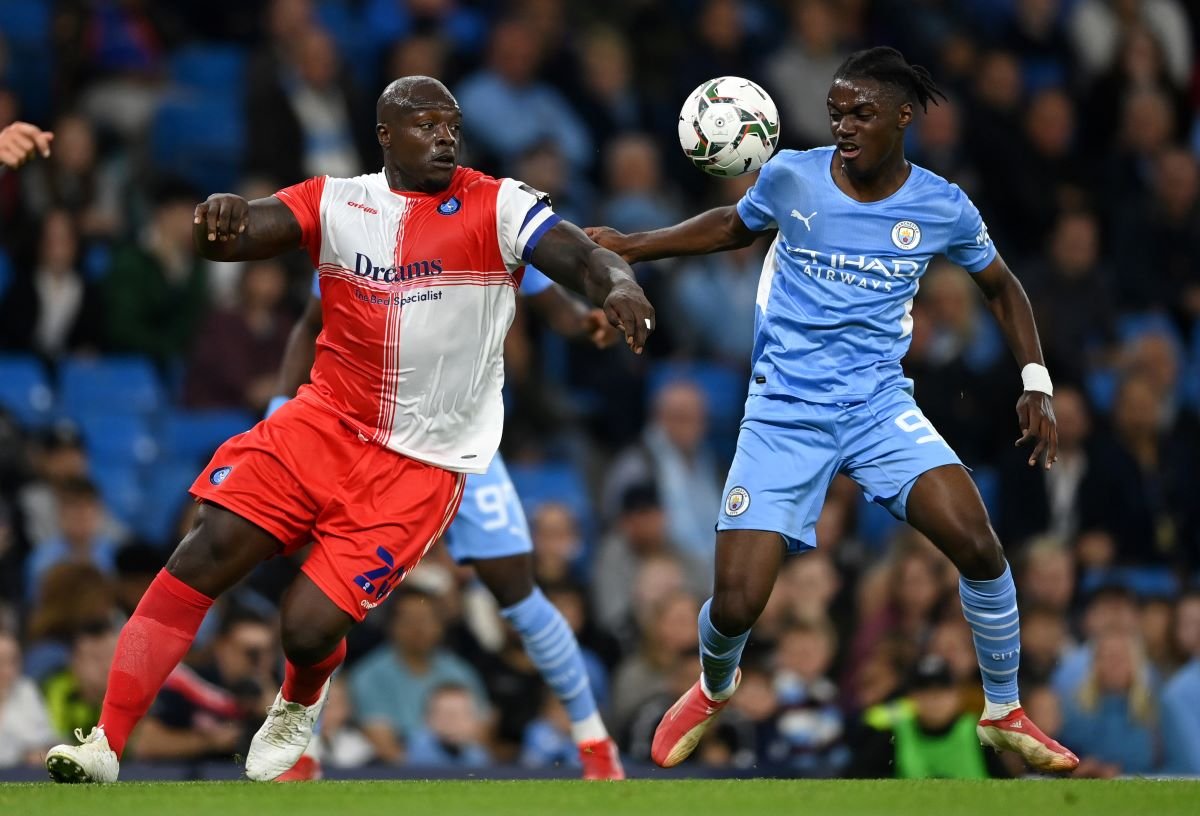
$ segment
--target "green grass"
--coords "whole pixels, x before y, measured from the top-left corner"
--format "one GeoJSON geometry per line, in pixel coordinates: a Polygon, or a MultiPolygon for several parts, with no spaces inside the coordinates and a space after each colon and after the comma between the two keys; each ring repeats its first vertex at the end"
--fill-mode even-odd
{"type": "Polygon", "coordinates": [[[431,781],[320,782],[262,786],[246,782],[180,783],[122,783],[110,786],[57,786],[50,784],[0,784],[0,814],[18,816],[187,816],[194,814],[225,816],[265,816],[269,814],[339,816],[408,816],[418,814],[437,816],[531,816],[535,814],[561,814],[565,816],[670,816],[794,814],[801,816],[851,816],[871,814],[929,816],[948,814],[967,816],[1107,816],[1111,814],[1200,815],[1200,782],[1139,780],[919,781],[640,780],[621,783],[594,783],[554,781],[431,781]]]}

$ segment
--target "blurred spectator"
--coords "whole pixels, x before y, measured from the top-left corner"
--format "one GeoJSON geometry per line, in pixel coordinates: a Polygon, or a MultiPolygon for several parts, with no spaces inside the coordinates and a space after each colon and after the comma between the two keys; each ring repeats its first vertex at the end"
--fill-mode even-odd
{"type": "Polygon", "coordinates": [[[1182,657],[1188,661],[1170,680],[1164,687],[1161,698],[1162,712],[1164,773],[1200,775],[1200,711],[1195,703],[1200,697],[1200,591],[1193,590],[1179,598],[1175,613],[1175,639],[1182,657]]]}
{"type": "Polygon", "coordinates": [[[113,575],[118,542],[105,533],[103,526],[105,514],[104,505],[94,484],[87,479],[75,478],[65,482],[58,488],[59,534],[38,545],[31,555],[27,564],[27,585],[30,599],[47,571],[56,564],[67,563],[94,565],[107,575],[113,575]]]}
{"type": "Polygon", "coordinates": [[[846,775],[857,778],[946,779],[983,779],[1003,774],[993,752],[985,753],[975,732],[978,712],[963,713],[959,690],[945,661],[930,654],[918,662],[909,680],[907,697],[892,703],[874,706],[866,711],[854,745],[853,761],[846,775]]]}
{"type": "Polygon", "coordinates": [[[25,656],[25,672],[39,683],[67,665],[75,636],[80,631],[106,627],[113,623],[117,613],[112,586],[104,574],[90,564],[63,563],[48,569],[34,595],[36,599],[28,615],[25,656]]]}
{"type": "Polygon", "coordinates": [[[1050,681],[1056,668],[1070,647],[1069,633],[1066,619],[1062,612],[1046,606],[1023,604],[1021,615],[1021,657],[1019,680],[1023,688],[1046,684],[1050,681]]]}
{"type": "Polygon", "coordinates": [[[606,178],[608,198],[600,207],[599,220],[623,232],[632,232],[661,228],[680,221],[680,213],[677,205],[668,192],[661,173],[661,158],[654,140],[645,134],[630,133],[613,138],[606,151],[606,178]]]}
{"type": "Polygon", "coordinates": [[[363,766],[371,762],[375,756],[374,748],[359,726],[350,698],[350,693],[344,678],[339,675],[333,678],[322,714],[320,728],[314,739],[318,745],[318,754],[322,763],[334,768],[351,768],[363,766]]]}
{"type": "Polygon", "coordinates": [[[263,710],[273,703],[280,679],[275,674],[280,661],[277,635],[270,621],[246,609],[226,607],[213,645],[211,662],[195,667],[182,664],[171,673],[148,714],[135,733],[130,749],[138,758],[149,760],[198,760],[206,758],[227,758],[235,752],[244,753],[249,747],[250,739],[261,724],[263,710]]]}
{"type": "Polygon", "coordinates": [[[1160,594],[1142,598],[1139,611],[1141,641],[1146,659],[1157,671],[1159,677],[1168,679],[1177,667],[1173,628],[1174,622],[1175,608],[1172,597],[1160,594]]]}
{"type": "Polygon", "coordinates": [[[611,732],[618,735],[626,734],[640,708],[650,700],[665,693],[679,668],[684,665],[691,669],[694,681],[698,640],[697,616],[700,607],[695,597],[685,592],[677,591],[663,598],[639,619],[641,634],[638,651],[621,663],[614,675],[611,712],[607,720],[611,732]]]}
{"type": "Polygon", "coordinates": [[[360,101],[349,79],[343,75],[335,45],[327,32],[313,24],[294,34],[278,62],[261,63],[250,78],[246,101],[247,123],[247,165],[284,187],[312,176],[354,177],[366,168],[380,165],[373,129],[366,126],[374,119],[369,107],[360,101]]]}
{"type": "Polygon", "coordinates": [[[1151,195],[1134,200],[1121,210],[1114,224],[1113,239],[1113,255],[1116,268],[1122,270],[1139,269],[1154,270],[1154,274],[1122,274],[1117,277],[1120,300],[1126,310],[1165,309],[1174,315],[1181,329],[1200,318],[1200,266],[1195,262],[1200,253],[1200,165],[1196,156],[1183,148],[1170,148],[1158,155],[1153,166],[1153,190],[1151,195]]]}
{"type": "Polygon", "coordinates": [[[193,348],[185,391],[185,404],[198,408],[244,408],[260,415],[277,391],[278,369],[291,329],[293,317],[285,308],[286,276],[283,266],[276,260],[250,262],[243,268],[236,305],[230,309],[218,309],[209,314],[199,333],[205,340],[193,348]]]}
{"type": "Polygon", "coordinates": [[[128,244],[114,252],[111,271],[104,283],[108,341],[112,351],[145,355],[163,363],[176,360],[189,350],[207,306],[207,276],[192,248],[193,211],[198,199],[189,188],[164,183],[158,190],[151,218],[136,243],[128,244]]]}
{"type": "Polygon", "coordinates": [[[55,360],[69,352],[96,352],[100,347],[103,333],[102,308],[98,294],[79,272],[79,242],[73,220],[65,210],[52,210],[44,216],[36,261],[32,265],[32,274],[19,275],[0,303],[0,344],[9,349],[31,349],[48,360],[55,360]]]}
{"type": "Polygon", "coordinates": [[[580,92],[576,100],[576,107],[589,130],[592,141],[600,150],[605,150],[610,139],[628,132],[644,130],[650,123],[646,100],[640,84],[634,79],[628,40],[616,30],[607,26],[598,26],[587,31],[581,44],[580,62],[582,71],[580,92]]]}
{"type": "Polygon", "coordinates": [[[522,766],[536,768],[555,766],[575,767],[579,765],[579,751],[571,737],[569,716],[559,700],[547,689],[543,691],[540,715],[528,724],[523,735],[520,762],[522,766]]]}
{"type": "Polygon", "coordinates": [[[145,0],[100,0],[86,8],[88,19],[78,46],[83,48],[85,81],[81,102],[84,111],[97,124],[120,134],[123,139],[133,141],[144,132],[160,97],[160,80],[165,47],[151,4],[145,0]]]}
{"type": "Polygon", "coordinates": [[[1106,631],[1093,640],[1094,657],[1090,671],[1081,684],[1071,690],[1063,699],[1063,724],[1061,736],[1065,744],[1077,746],[1081,757],[1112,765],[1121,773],[1130,774],[1148,773],[1158,766],[1157,748],[1159,719],[1150,669],[1136,634],[1117,631],[1106,631]]]}
{"type": "MultiPolygon", "coordinates": [[[[752,637],[748,647],[753,653],[760,648],[769,649],[775,646],[785,631],[798,622],[832,619],[848,624],[849,614],[836,614],[833,605],[842,585],[841,577],[826,548],[820,547],[798,557],[786,559],[762,615],[754,624],[752,637]]],[[[840,639],[839,633],[834,632],[835,642],[840,639]]]]}
{"type": "MultiPolygon", "coordinates": [[[[1080,517],[1081,489],[1089,467],[1088,445],[1091,434],[1091,417],[1084,394],[1077,387],[1067,384],[1057,384],[1051,403],[1057,420],[1058,442],[1057,460],[1050,470],[1029,467],[1026,456],[1008,456],[999,469],[1000,491],[1000,511],[993,516],[993,523],[1011,555],[1020,553],[1030,538],[1045,534],[1068,542],[1077,531],[1080,517]]],[[[1072,588],[1068,581],[1064,602],[1069,602],[1072,588]]]]}
{"type": "Polygon", "coordinates": [[[679,559],[685,573],[688,589],[698,596],[707,592],[712,581],[705,563],[679,553],[676,546],[667,536],[665,516],[655,486],[648,483],[630,485],[622,496],[621,509],[613,530],[601,544],[593,569],[592,588],[592,602],[598,624],[614,634],[627,632],[632,619],[635,578],[643,562],[648,558],[665,554],[679,559]]]}
{"type": "Polygon", "coordinates": [[[787,40],[764,62],[763,73],[773,98],[780,107],[781,121],[787,124],[780,133],[787,146],[802,149],[830,143],[830,125],[825,103],[832,77],[850,52],[840,40],[838,25],[838,12],[831,0],[793,0],[790,4],[790,26],[787,40]]]}
{"type": "MultiPolygon", "coordinates": [[[[32,471],[31,478],[22,485],[18,493],[18,503],[25,522],[25,529],[32,543],[40,544],[59,534],[59,506],[58,489],[69,481],[88,478],[89,463],[79,430],[71,421],[62,420],[42,430],[30,439],[29,448],[32,471]]],[[[114,533],[116,528],[109,522],[109,532],[114,533]]]]}
{"type": "Polygon", "coordinates": [[[166,557],[162,551],[144,542],[134,540],[125,544],[116,551],[114,562],[115,570],[114,588],[117,606],[126,617],[130,616],[154,578],[165,565],[166,557]]]}
{"type": "Polygon", "coordinates": [[[444,626],[431,596],[405,587],[392,597],[389,642],[368,654],[349,671],[348,681],[353,705],[364,731],[380,759],[391,764],[403,759],[403,740],[408,740],[422,726],[428,701],[436,688],[445,684],[459,685],[469,689],[481,706],[487,698],[482,681],[471,666],[443,648],[444,626]]]}
{"type": "Polygon", "coordinates": [[[1074,5],[1069,23],[1072,44],[1082,69],[1089,75],[1098,75],[1111,67],[1119,57],[1122,33],[1142,24],[1154,36],[1162,50],[1168,73],[1174,83],[1182,87],[1189,79],[1192,62],[1193,46],[1187,14],[1179,0],[1141,0],[1137,3],[1126,0],[1080,0],[1074,5]]]}
{"type": "Polygon", "coordinates": [[[1135,596],[1129,589],[1117,584],[1107,584],[1094,591],[1088,600],[1084,610],[1080,632],[1084,641],[1064,654],[1051,679],[1052,688],[1063,701],[1084,683],[1093,670],[1095,659],[1094,643],[1103,635],[1115,633],[1136,637],[1139,631],[1138,609],[1135,596]]]}
{"type": "Polygon", "coordinates": [[[992,236],[999,246],[1013,246],[1012,253],[1029,246],[1021,232],[1022,226],[1017,189],[1011,183],[1013,166],[1022,161],[1022,148],[1019,137],[1023,89],[1019,63],[1009,51],[995,50],[986,53],[980,58],[973,93],[970,98],[964,142],[972,164],[979,172],[982,188],[974,197],[992,236]]]}
{"type": "Polygon", "coordinates": [[[570,508],[561,503],[549,501],[539,504],[531,515],[531,536],[534,549],[535,572],[538,584],[554,584],[569,580],[576,564],[584,552],[584,544],[578,522],[570,508]]]}
{"type": "MultiPolygon", "coordinates": [[[[398,77],[413,76],[428,76],[436,78],[448,84],[456,78],[451,76],[448,53],[449,45],[445,40],[435,34],[416,34],[405,39],[395,40],[385,58],[383,71],[377,86],[382,88],[398,77]]],[[[394,0],[384,0],[384,2],[394,2],[394,0]]]]}
{"type": "MultiPolygon", "coordinates": [[[[474,4],[445,0],[367,0],[363,5],[363,29],[371,46],[393,42],[411,35],[432,34],[445,41],[448,47],[465,57],[482,50],[487,32],[486,20],[474,4]]],[[[411,75],[407,72],[392,74],[388,79],[411,75]]]]}
{"type": "Polygon", "coordinates": [[[75,632],[67,667],[45,680],[42,687],[52,727],[60,738],[68,740],[77,728],[87,734],[98,722],[109,670],[117,640],[117,631],[105,622],[75,632]]]}
{"type": "Polygon", "coordinates": [[[1007,30],[1002,36],[1002,40],[1021,60],[1026,87],[1041,88],[1050,85],[1067,85],[1070,79],[1070,58],[1067,35],[1063,22],[1062,9],[1064,5],[1063,0],[1016,0],[1007,30]]]}
{"type": "Polygon", "coordinates": [[[473,158],[477,166],[502,170],[526,150],[545,139],[554,141],[574,170],[585,170],[592,162],[593,145],[587,129],[568,102],[552,87],[536,78],[544,47],[533,30],[520,19],[507,19],[492,27],[486,67],[462,81],[456,94],[464,115],[464,135],[472,150],[481,149],[486,155],[473,158]]]}
{"type": "Polygon", "coordinates": [[[1175,130],[1177,123],[1170,97],[1161,90],[1150,88],[1138,88],[1128,95],[1120,112],[1116,146],[1106,165],[1106,172],[1103,178],[1104,193],[1117,201],[1137,200],[1146,194],[1151,186],[1154,161],[1161,153],[1170,147],[1179,134],[1175,130]]]}
{"type": "Polygon", "coordinates": [[[1065,542],[1069,540],[1051,535],[1032,539],[1023,550],[1018,564],[1021,592],[1020,596],[1021,602],[1050,610],[1055,614],[1065,618],[1070,614],[1076,586],[1075,578],[1076,566],[1074,555],[1065,542]]]}
{"type": "Polygon", "coordinates": [[[1106,358],[1115,337],[1115,313],[1114,294],[1111,290],[1111,271],[1101,262],[1100,241],[1100,226],[1095,216],[1085,211],[1064,211],[1058,215],[1051,233],[1045,262],[1031,264],[1027,269],[1028,291],[1038,324],[1048,364],[1059,378],[1072,382],[1081,382],[1087,371],[1106,358]]]}
{"type": "Polygon", "coordinates": [[[489,765],[491,760],[484,745],[486,724],[480,712],[480,703],[472,689],[462,685],[442,684],[432,689],[427,699],[424,725],[413,733],[409,741],[407,764],[419,767],[460,768],[480,768],[489,765]]]}
{"type": "Polygon", "coordinates": [[[1099,568],[1115,565],[1167,565],[1187,558],[1181,533],[1188,533],[1188,526],[1181,523],[1196,500],[1195,481],[1189,474],[1196,458],[1183,440],[1173,439],[1166,424],[1166,403],[1147,372],[1127,375],[1118,387],[1112,415],[1112,433],[1103,435],[1098,441],[1081,489],[1079,557],[1084,568],[1099,568]]]}
{"type": "Polygon", "coordinates": [[[778,708],[774,713],[775,739],[766,751],[766,759],[786,765],[805,776],[832,777],[839,776],[849,761],[849,753],[845,741],[845,730],[838,689],[829,676],[836,650],[836,635],[832,624],[826,617],[798,621],[782,633],[775,653],[773,685],[778,708]]]}
{"type": "Polygon", "coordinates": [[[686,553],[711,565],[714,554],[714,530],[717,509],[720,505],[721,487],[714,458],[704,441],[708,429],[705,395],[697,386],[685,380],[678,380],[664,385],[653,400],[653,421],[646,429],[639,444],[628,448],[618,456],[609,470],[604,489],[604,506],[608,517],[613,518],[621,496],[628,485],[653,480],[667,515],[668,536],[686,553]]]}
{"type": "Polygon", "coordinates": [[[23,188],[26,206],[35,213],[45,215],[54,210],[62,210],[69,214],[81,235],[86,239],[104,239],[116,237],[124,222],[122,195],[125,191],[126,177],[125,164],[120,158],[102,159],[94,126],[88,118],[78,113],[67,113],[56,120],[52,129],[55,135],[52,152],[47,160],[33,163],[24,173],[23,188]]]}
{"type": "Polygon", "coordinates": [[[44,757],[44,751],[58,740],[51,725],[46,707],[41,694],[33,680],[22,675],[21,650],[17,639],[8,632],[0,631],[0,769],[23,765],[40,765],[44,757]]]}

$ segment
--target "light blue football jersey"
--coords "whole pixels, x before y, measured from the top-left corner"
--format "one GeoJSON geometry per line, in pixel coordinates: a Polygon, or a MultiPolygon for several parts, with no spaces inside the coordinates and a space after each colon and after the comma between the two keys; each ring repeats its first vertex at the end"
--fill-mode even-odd
{"type": "Polygon", "coordinates": [[[997,255],[978,210],[959,187],[916,165],[901,188],[884,200],[868,203],[854,201],[837,187],[831,175],[832,146],[806,151],[783,150],[764,165],[754,185],[736,205],[740,217],[751,231],[779,230],[765,260],[758,289],[750,394],[778,394],[827,403],[863,400],[888,384],[897,384],[912,390],[899,365],[911,342],[913,297],[932,257],[940,254],[972,273],[983,270],[997,255]]]}

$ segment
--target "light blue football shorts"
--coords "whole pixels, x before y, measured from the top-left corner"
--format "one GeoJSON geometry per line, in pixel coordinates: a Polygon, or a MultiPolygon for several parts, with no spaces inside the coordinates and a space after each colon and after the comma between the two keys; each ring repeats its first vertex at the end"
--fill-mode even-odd
{"type": "Polygon", "coordinates": [[[745,529],[776,531],[784,537],[790,553],[816,547],[815,526],[831,483],[837,473],[845,473],[861,486],[867,499],[882,505],[900,520],[905,520],[908,495],[917,477],[935,467],[963,463],[921,412],[911,394],[899,386],[884,388],[863,402],[822,404],[776,395],[749,395],[724,493],[716,530],[745,529]]]}
{"type": "Polygon", "coordinates": [[[523,554],[532,552],[532,541],[527,521],[521,504],[501,456],[497,453],[485,474],[468,474],[459,511],[445,535],[446,544],[451,557],[458,563],[523,554]]]}

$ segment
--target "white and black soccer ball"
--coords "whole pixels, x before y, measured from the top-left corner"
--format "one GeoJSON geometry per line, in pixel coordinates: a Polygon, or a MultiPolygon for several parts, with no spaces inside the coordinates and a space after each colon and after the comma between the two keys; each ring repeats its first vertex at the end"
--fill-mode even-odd
{"type": "Polygon", "coordinates": [[[704,82],[685,100],[678,122],[678,133],[683,152],[697,167],[714,176],[733,177],[757,170],[769,159],[777,147],[779,132],[779,117],[776,105],[767,93],[756,83],[740,77],[726,76],[704,82]]]}

